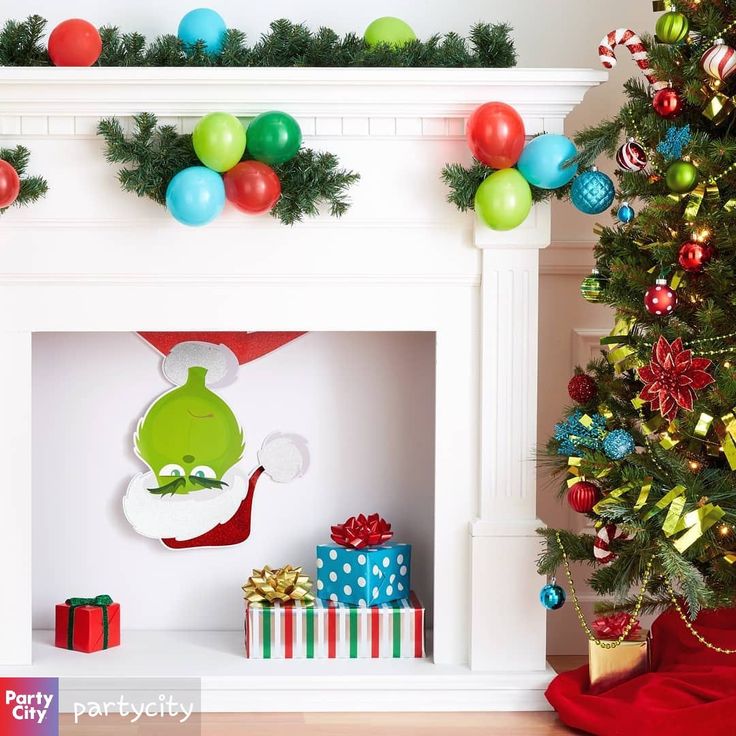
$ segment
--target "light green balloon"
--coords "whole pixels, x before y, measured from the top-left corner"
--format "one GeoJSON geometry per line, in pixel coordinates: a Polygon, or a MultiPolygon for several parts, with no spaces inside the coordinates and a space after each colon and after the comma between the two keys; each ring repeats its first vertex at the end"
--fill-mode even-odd
{"type": "Polygon", "coordinates": [[[476,191],[475,200],[475,210],[486,225],[490,228],[496,230],[510,230],[520,225],[526,218],[531,210],[532,202],[531,190],[527,182],[517,169],[509,168],[494,172],[483,181],[476,191]]]}
{"type": "Polygon", "coordinates": [[[412,41],[416,40],[416,35],[411,27],[404,21],[398,18],[388,16],[379,18],[370,23],[365,32],[364,37],[367,44],[372,47],[382,43],[396,47],[400,47],[412,41]]]}
{"type": "Polygon", "coordinates": [[[215,112],[207,115],[198,122],[193,132],[192,140],[195,153],[204,166],[221,173],[229,170],[239,163],[244,153],[246,145],[246,132],[241,122],[232,114],[221,112],[215,112]]]}

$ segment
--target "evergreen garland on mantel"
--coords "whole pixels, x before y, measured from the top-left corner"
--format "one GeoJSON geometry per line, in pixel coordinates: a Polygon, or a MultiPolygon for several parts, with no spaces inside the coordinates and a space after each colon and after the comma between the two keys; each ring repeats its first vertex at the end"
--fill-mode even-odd
{"type": "MultiPolygon", "coordinates": [[[[28,205],[44,197],[48,190],[48,182],[41,176],[27,176],[26,172],[30,159],[30,151],[23,146],[19,145],[13,148],[0,148],[0,159],[9,163],[15,170],[20,178],[20,191],[17,198],[10,206],[23,206],[28,205]]],[[[9,207],[0,209],[0,215],[4,214],[9,207]]]]}
{"type": "MultiPolygon", "coordinates": [[[[270,29],[251,48],[247,45],[245,32],[229,28],[222,52],[215,56],[208,55],[202,43],[189,48],[175,35],[161,35],[149,44],[142,34],[135,32],[124,33],[114,26],[103,26],[100,30],[103,46],[97,66],[114,67],[394,67],[506,68],[516,65],[516,54],[509,24],[476,23],[471,29],[467,39],[453,32],[433,35],[425,41],[416,40],[397,48],[383,44],[370,48],[362,37],[352,32],[341,37],[332,29],[323,27],[314,32],[304,25],[282,19],[271,22],[270,29]]],[[[50,62],[45,43],[47,19],[33,14],[23,21],[8,20],[0,32],[0,66],[49,66],[50,62]]]]}
{"type": "MultiPolygon", "coordinates": [[[[106,157],[109,162],[125,165],[117,173],[122,189],[165,205],[168,184],[176,173],[188,167],[202,165],[194,152],[191,134],[180,134],[173,125],[158,125],[157,117],[149,112],[134,116],[134,130],[130,136],[126,136],[119,120],[111,118],[100,121],[97,132],[106,141],[106,157]]],[[[331,216],[340,217],[351,206],[346,191],[361,178],[358,173],[340,168],[338,159],[333,153],[316,151],[303,147],[290,161],[272,166],[281,181],[282,194],[270,214],[288,226],[318,214],[320,204],[326,205],[331,216]]]]}

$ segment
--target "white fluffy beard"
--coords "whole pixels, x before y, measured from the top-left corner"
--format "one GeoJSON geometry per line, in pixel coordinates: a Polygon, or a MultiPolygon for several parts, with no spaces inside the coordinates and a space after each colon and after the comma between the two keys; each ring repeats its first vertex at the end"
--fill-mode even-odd
{"type": "Polygon", "coordinates": [[[232,468],[221,479],[229,485],[220,489],[204,489],[185,494],[176,494],[163,496],[152,494],[147,489],[159,485],[153,472],[136,474],[131,480],[123,500],[123,508],[125,516],[136,531],[143,536],[155,539],[172,539],[182,541],[193,539],[230,520],[248,493],[248,478],[232,468]]]}

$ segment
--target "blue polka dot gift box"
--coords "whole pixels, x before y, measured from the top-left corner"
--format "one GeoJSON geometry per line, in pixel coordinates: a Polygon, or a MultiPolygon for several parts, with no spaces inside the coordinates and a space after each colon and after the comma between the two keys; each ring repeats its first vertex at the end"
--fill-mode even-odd
{"type": "Polygon", "coordinates": [[[334,544],[317,545],[317,596],[322,599],[363,606],[374,606],[409,597],[410,587],[411,544],[390,543],[379,546],[356,549],[334,544]]]}

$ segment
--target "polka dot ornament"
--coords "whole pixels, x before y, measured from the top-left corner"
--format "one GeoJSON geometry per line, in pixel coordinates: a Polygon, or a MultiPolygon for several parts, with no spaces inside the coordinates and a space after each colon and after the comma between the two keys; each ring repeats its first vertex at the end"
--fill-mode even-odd
{"type": "Polygon", "coordinates": [[[672,313],[677,305],[677,296],[674,290],[669,287],[665,279],[657,279],[654,285],[647,290],[644,300],[645,307],[649,313],[655,316],[666,316],[672,313]]]}

